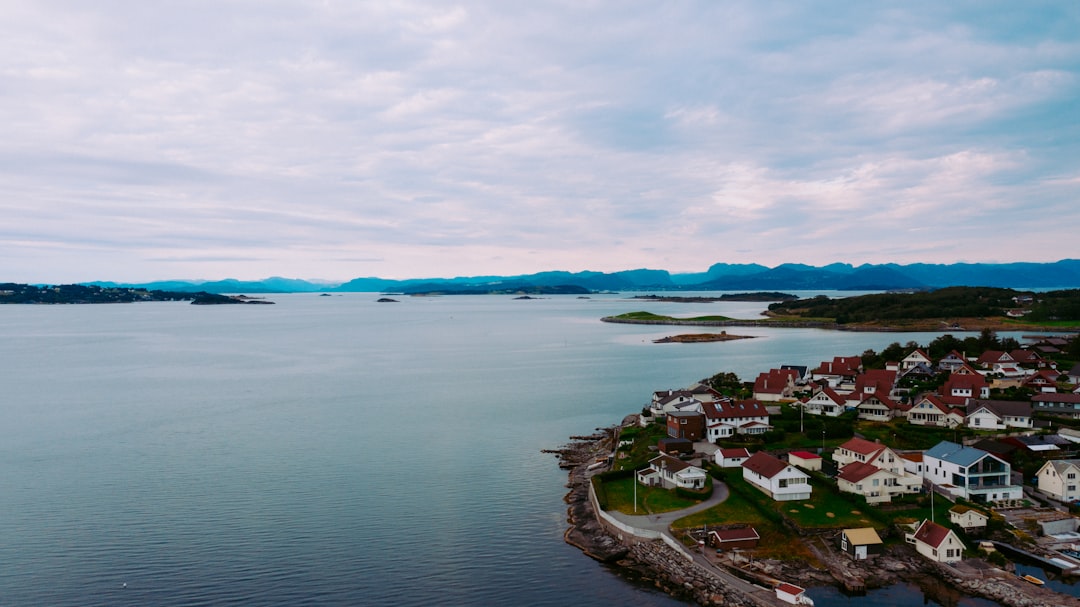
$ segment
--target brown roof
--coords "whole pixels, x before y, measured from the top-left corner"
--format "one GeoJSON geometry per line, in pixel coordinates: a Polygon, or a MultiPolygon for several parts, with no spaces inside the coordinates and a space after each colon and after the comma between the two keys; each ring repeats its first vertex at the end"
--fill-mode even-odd
{"type": "Polygon", "coordinates": [[[649,461],[650,465],[655,468],[663,468],[673,473],[677,473],[690,467],[690,464],[679,459],[666,454],[664,454],[654,458],[649,461]]]}
{"type": "Polygon", "coordinates": [[[915,533],[915,539],[931,546],[935,548],[939,548],[949,534],[950,530],[929,520],[925,520],[915,533]]]}
{"type": "Polygon", "coordinates": [[[749,451],[745,448],[722,448],[720,450],[722,457],[726,458],[745,457],[749,457],[749,451]]]}
{"type": "Polygon", "coordinates": [[[767,478],[772,478],[787,468],[789,464],[763,451],[759,451],[751,456],[750,458],[740,465],[767,478]]]}
{"type": "Polygon", "coordinates": [[[851,482],[856,483],[881,470],[870,464],[862,462],[852,462],[842,467],[838,474],[838,478],[851,482]]]}
{"type": "Polygon", "coordinates": [[[763,404],[759,401],[751,399],[737,402],[725,401],[721,401],[713,403],[703,403],[702,406],[706,417],[711,420],[724,419],[735,419],[751,417],[768,417],[769,413],[763,404]]]}
{"type": "Polygon", "coordinates": [[[985,408],[996,415],[1000,417],[1010,416],[1015,417],[1030,417],[1032,413],[1031,401],[977,400],[972,400],[968,405],[967,410],[969,415],[977,411],[981,408],[985,408]]]}
{"type": "Polygon", "coordinates": [[[838,446],[841,449],[845,449],[863,455],[870,456],[885,448],[885,446],[879,443],[856,437],[855,437],[838,446]]]}
{"type": "Polygon", "coordinates": [[[760,539],[758,532],[752,527],[736,529],[715,530],[711,532],[721,541],[737,541],[755,539],[760,539]]]}

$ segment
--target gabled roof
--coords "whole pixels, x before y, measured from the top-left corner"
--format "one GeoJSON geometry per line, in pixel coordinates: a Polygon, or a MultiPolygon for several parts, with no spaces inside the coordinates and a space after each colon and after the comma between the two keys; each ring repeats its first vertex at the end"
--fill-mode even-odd
{"type": "Polygon", "coordinates": [[[843,534],[847,537],[849,542],[855,545],[867,545],[882,544],[882,541],[874,528],[857,528],[855,529],[847,529],[843,530],[843,534]]]}
{"type": "Polygon", "coordinates": [[[976,399],[969,403],[967,408],[969,416],[979,411],[984,409],[992,413],[999,418],[1010,417],[1030,417],[1032,413],[1032,407],[1030,402],[1018,401],[988,400],[980,400],[976,399]]]}
{"type": "Polygon", "coordinates": [[[996,363],[1011,363],[1016,361],[1007,353],[1002,351],[988,350],[977,358],[976,363],[982,365],[990,365],[996,363]]]}
{"type": "Polygon", "coordinates": [[[871,464],[863,462],[852,462],[847,464],[839,470],[837,478],[850,482],[856,483],[882,470],[871,464]]]}
{"type": "Polygon", "coordinates": [[[749,470],[767,478],[772,478],[787,468],[789,464],[763,451],[759,451],[754,454],[747,460],[740,465],[749,470]]]}
{"type": "Polygon", "coordinates": [[[809,400],[812,400],[822,394],[830,400],[839,405],[844,403],[845,399],[830,387],[824,386],[812,395],[809,400]]]}
{"type": "Polygon", "coordinates": [[[861,356],[852,356],[850,357],[836,357],[831,361],[824,361],[811,373],[822,375],[848,375],[852,376],[857,375],[862,364],[861,356]]]}
{"type": "Polygon", "coordinates": [[[886,395],[892,390],[895,385],[897,376],[897,372],[893,370],[877,369],[872,369],[858,375],[855,379],[855,392],[867,392],[872,387],[876,393],[880,393],[886,395]]]}
{"type": "Polygon", "coordinates": [[[706,417],[712,421],[730,419],[735,419],[753,417],[768,417],[769,414],[765,406],[758,400],[751,399],[747,400],[734,402],[730,401],[720,401],[713,403],[703,403],[702,406],[706,417]]]}
{"type": "Polygon", "coordinates": [[[1048,466],[1052,466],[1059,476],[1066,474],[1070,467],[1080,471],[1080,459],[1066,459],[1062,460],[1048,460],[1040,469],[1040,471],[1048,466]]]}
{"type": "Polygon", "coordinates": [[[949,509],[950,514],[963,515],[969,513],[979,516],[985,519],[989,519],[989,516],[979,510],[962,504],[958,504],[949,509]]]}
{"type": "Polygon", "coordinates": [[[800,377],[799,372],[793,369],[770,369],[768,372],[760,373],[756,379],[753,391],[756,393],[779,394],[796,380],[800,377]]]}
{"type": "Polygon", "coordinates": [[[677,473],[693,466],[690,464],[679,459],[666,454],[662,454],[648,461],[650,466],[657,469],[663,468],[672,473],[677,473]]]}
{"type": "Polygon", "coordinates": [[[722,458],[729,458],[748,457],[750,456],[749,451],[745,448],[722,448],[720,450],[722,458]]]}
{"type": "Polygon", "coordinates": [[[929,520],[924,520],[916,532],[914,537],[918,541],[928,545],[934,548],[939,548],[951,532],[951,530],[935,523],[929,520]]]}
{"type": "Polygon", "coordinates": [[[858,437],[855,437],[838,446],[839,449],[845,449],[861,455],[869,456],[874,455],[883,450],[885,446],[881,444],[858,437]]]}
{"type": "Polygon", "coordinates": [[[809,460],[822,459],[819,455],[809,452],[805,451],[793,451],[789,453],[789,456],[795,456],[804,460],[809,460]]]}

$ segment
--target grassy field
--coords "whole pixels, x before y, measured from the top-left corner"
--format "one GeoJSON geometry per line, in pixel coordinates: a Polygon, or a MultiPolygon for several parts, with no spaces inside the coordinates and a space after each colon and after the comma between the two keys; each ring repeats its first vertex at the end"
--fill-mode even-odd
{"type": "Polygon", "coordinates": [[[700,501],[678,496],[673,490],[637,485],[637,509],[635,513],[634,490],[635,481],[632,477],[604,482],[604,488],[607,498],[607,509],[633,515],[654,514],[678,510],[695,505],[700,501]]]}

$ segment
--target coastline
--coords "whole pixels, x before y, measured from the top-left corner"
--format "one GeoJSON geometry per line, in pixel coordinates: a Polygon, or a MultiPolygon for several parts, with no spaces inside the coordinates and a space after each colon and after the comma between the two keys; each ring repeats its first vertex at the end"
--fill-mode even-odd
{"type": "Polygon", "coordinates": [[[785,320],[764,320],[742,319],[718,320],[640,319],[610,316],[600,318],[601,322],[620,324],[719,327],[766,327],[789,328],[808,328],[856,332],[918,332],[933,331],[956,332],[977,332],[987,329],[994,331],[1026,331],[1046,333],[1073,333],[1080,332],[1080,328],[1070,327],[1048,327],[1030,324],[1008,323],[992,319],[960,319],[956,321],[947,321],[939,319],[907,322],[900,324],[872,324],[866,323],[840,324],[833,322],[789,319],[785,320]]]}
{"type": "MultiPolygon", "coordinates": [[[[565,501],[568,505],[568,526],[563,539],[592,558],[610,565],[617,573],[631,581],[653,586],[681,600],[692,601],[705,607],[759,607],[785,604],[756,595],[748,594],[721,579],[720,575],[688,560],[685,555],[660,541],[637,538],[603,524],[590,499],[591,477],[598,459],[612,453],[617,427],[611,427],[592,437],[576,437],[561,449],[549,451],[558,455],[561,467],[569,469],[565,501]]],[[[1035,586],[1012,576],[1000,576],[985,572],[966,576],[953,569],[927,561],[905,544],[896,545],[872,561],[853,561],[835,553],[826,535],[798,536],[822,562],[816,566],[803,562],[757,561],[756,572],[729,570],[730,576],[757,578],[756,582],[777,578],[806,587],[836,586],[843,589],[850,578],[862,580],[868,590],[904,583],[917,585],[926,596],[951,604],[965,596],[989,599],[1007,607],[1080,607],[1080,599],[1035,586]]],[[[632,415],[623,420],[622,427],[636,416],[632,415]]]]}

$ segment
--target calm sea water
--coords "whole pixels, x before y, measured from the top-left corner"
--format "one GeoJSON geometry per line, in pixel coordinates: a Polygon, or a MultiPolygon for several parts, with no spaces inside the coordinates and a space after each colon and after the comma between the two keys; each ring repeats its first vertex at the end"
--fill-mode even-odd
{"type": "MultiPolygon", "coordinates": [[[[680,387],[724,369],[746,379],[779,364],[806,364],[913,339],[926,343],[934,334],[863,334],[802,330],[729,329],[758,339],[709,344],[651,344],[674,328],[600,324],[603,315],[640,309],[682,315],[715,313],[752,318],[761,304],[640,304],[612,296],[521,301],[501,296],[404,298],[397,304],[376,303],[372,294],[272,296],[273,306],[193,306],[183,303],[80,306],[0,306],[0,605],[491,605],[678,605],[665,595],[632,586],[565,543],[564,475],[552,456],[540,453],[640,409],[653,390],[680,387]]],[[[923,605],[921,592],[909,592],[895,605],[923,605]]]]}

